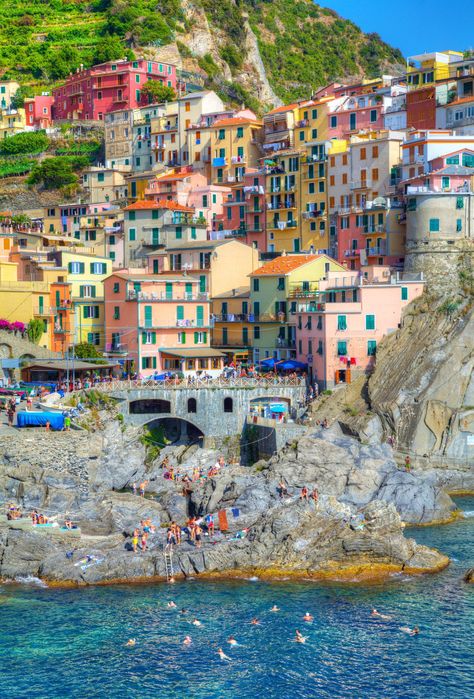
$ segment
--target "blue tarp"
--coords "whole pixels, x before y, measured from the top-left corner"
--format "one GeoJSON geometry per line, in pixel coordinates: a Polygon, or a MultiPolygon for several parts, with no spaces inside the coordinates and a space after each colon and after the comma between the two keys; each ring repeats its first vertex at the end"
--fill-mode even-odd
{"type": "Polygon", "coordinates": [[[64,417],[61,413],[45,412],[32,412],[22,411],[17,413],[17,427],[34,426],[45,426],[47,421],[49,421],[52,430],[62,430],[64,427],[64,417]]]}

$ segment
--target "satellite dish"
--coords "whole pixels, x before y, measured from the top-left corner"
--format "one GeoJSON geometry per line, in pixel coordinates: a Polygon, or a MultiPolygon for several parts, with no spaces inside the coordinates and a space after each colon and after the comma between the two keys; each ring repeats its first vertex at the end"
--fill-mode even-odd
{"type": "Polygon", "coordinates": [[[376,197],[373,201],[373,207],[386,207],[387,203],[387,199],[384,197],[376,197]]]}

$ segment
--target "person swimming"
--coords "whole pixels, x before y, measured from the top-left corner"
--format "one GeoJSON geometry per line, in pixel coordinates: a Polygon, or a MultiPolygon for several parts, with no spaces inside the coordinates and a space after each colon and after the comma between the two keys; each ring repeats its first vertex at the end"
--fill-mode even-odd
{"type": "Polygon", "coordinates": [[[196,617],[191,623],[194,625],[199,627],[203,625],[202,624],[196,617]]]}
{"type": "Polygon", "coordinates": [[[372,608],[371,615],[372,617],[376,617],[385,620],[391,620],[392,618],[392,616],[383,614],[374,608],[373,610],[372,608]]]}
{"type": "Polygon", "coordinates": [[[275,605],[269,610],[272,612],[276,612],[280,611],[280,608],[277,607],[277,605],[275,605]]]}
{"type": "Polygon", "coordinates": [[[250,623],[252,624],[250,625],[260,625],[260,620],[259,622],[258,618],[253,618],[250,623]]]}
{"type": "Polygon", "coordinates": [[[411,636],[414,636],[419,634],[420,632],[419,627],[415,626],[412,630],[410,627],[404,626],[403,627],[399,627],[399,630],[411,636]]]}
{"type": "Polygon", "coordinates": [[[187,612],[188,611],[184,608],[182,608],[180,612],[182,614],[186,614],[187,612]]]}
{"type": "Polygon", "coordinates": [[[175,608],[178,606],[172,601],[171,601],[167,603],[167,607],[170,608],[175,608]]]}
{"type": "Polygon", "coordinates": [[[183,641],[183,645],[187,645],[187,646],[191,645],[192,641],[191,637],[187,635],[183,641]]]}
{"type": "Polygon", "coordinates": [[[125,647],[134,647],[136,644],[136,639],[134,638],[130,638],[132,639],[129,639],[125,645],[127,646],[125,647]]]}
{"type": "Polygon", "coordinates": [[[235,646],[239,645],[236,640],[233,636],[230,636],[227,641],[229,645],[234,646],[235,646]]]}
{"type": "Polygon", "coordinates": [[[229,656],[228,657],[220,647],[217,651],[218,654],[221,660],[225,660],[230,661],[231,659],[229,656]]]}
{"type": "Polygon", "coordinates": [[[295,642],[300,643],[305,643],[307,639],[307,637],[305,637],[298,631],[300,630],[296,630],[295,633],[295,642]]]}
{"type": "Polygon", "coordinates": [[[307,611],[303,618],[304,621],[309,622],[313,621],[313,616],[308,612],[307,611]]]}

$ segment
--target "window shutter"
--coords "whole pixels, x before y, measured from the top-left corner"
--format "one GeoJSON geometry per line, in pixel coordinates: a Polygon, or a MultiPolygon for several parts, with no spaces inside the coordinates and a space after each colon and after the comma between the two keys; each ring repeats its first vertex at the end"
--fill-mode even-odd
{"type": "Polygon", "coordinates": [[[94,272],[94,263],[90,263],[90,273],[93,274],[94,272]]]}
{"type": "Polygon", "coordinates": [[[91,294],[92,298],[96,298],[96,288],[97,287],[93,286],[91,288],[91,294]]]}
{"type": "Polygon", "coordinates": [[[199,334],[198,332],[194,332],[194,344],[198,344],[198,338],[199,334]]]}
{"type": "Polygon", "coordinates": [[[187,333],[183,332],[181,334],[181,343],[184,344],[186,343],[186,334],[187,333]]]}
{"type": "Polygon", "coordinates": [[[146,342],[147,337],[147,333],[146,332],[142,332],[142,343],[145,344],[146,342]]]}
{"type": "Polygon", "coordinates": [[[80,262],[79,264],[79,268],[80,274],[84,274],[85,272],[85,264],[84,262],[80,262]]]}
{"type": "Polygon", "coordinates": [[[89,317],[88,314],[88,308],[89,307],[85,306],[83,308],[83,318],[85,318],[85,319],[89,317]]]}
{"type": "Polygon", "coordinates": [[[144,357],[142,357],[142,369],[146,369],[146,358],[144,357]]]}
{"type": "Polygon", "coordinates": [[[68,272],[71,273],[72,273],[72,262],[69,262],[68,265],[68,272]]]}
{"type": "Polygon", "coordinates": [[[203,335],[203,341],[205,345],[207,342],[207,332],[204,332],[203,335]]]}
{"type": "Polygon", "coordinates": [[[156,344],[156,333],[154,330],[152,333],[152,344],[156,344]]]}
{"type": "Polygon", "coordinates": [[[157,359],[155,355],[152,359],[152,368],[155,369],[157,368],[157,359]]]}
{"type": "Polygon", "coordinates": [[[83,298],[84,296],[84,286],[81,285],[80,288],[80,298],[83,298]]]}
{"type": "Polygon", "coordinates": [[[179,305],[178,307],[177,305],[177,321],[184,320],[184,306],[179,305]]]}

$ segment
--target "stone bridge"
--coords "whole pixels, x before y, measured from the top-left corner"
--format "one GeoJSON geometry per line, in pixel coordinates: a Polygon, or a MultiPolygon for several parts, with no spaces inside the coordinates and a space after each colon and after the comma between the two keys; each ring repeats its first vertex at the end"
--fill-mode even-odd
{"type": "Polygon", "coordinates": [[[190,425],[205,437],[222,438],[241,434],[252,404],[267,399],[271,401],[287,403],[291,415],[297,415],[299,407],[304,404],[306,391],[305,382],[298,379],[267,380],[257,379],[237,379],[229,381],[217,380],[195,384],[189,384],[185,381],[174,383],[116,381],[108,384],[99,384],[96,388],[107,393],[121,403],[120,409],[127,424],[138,426],[157,421],[163,424],[171,420],[181,422],[181,436],[186,438],[190,425]]]}

